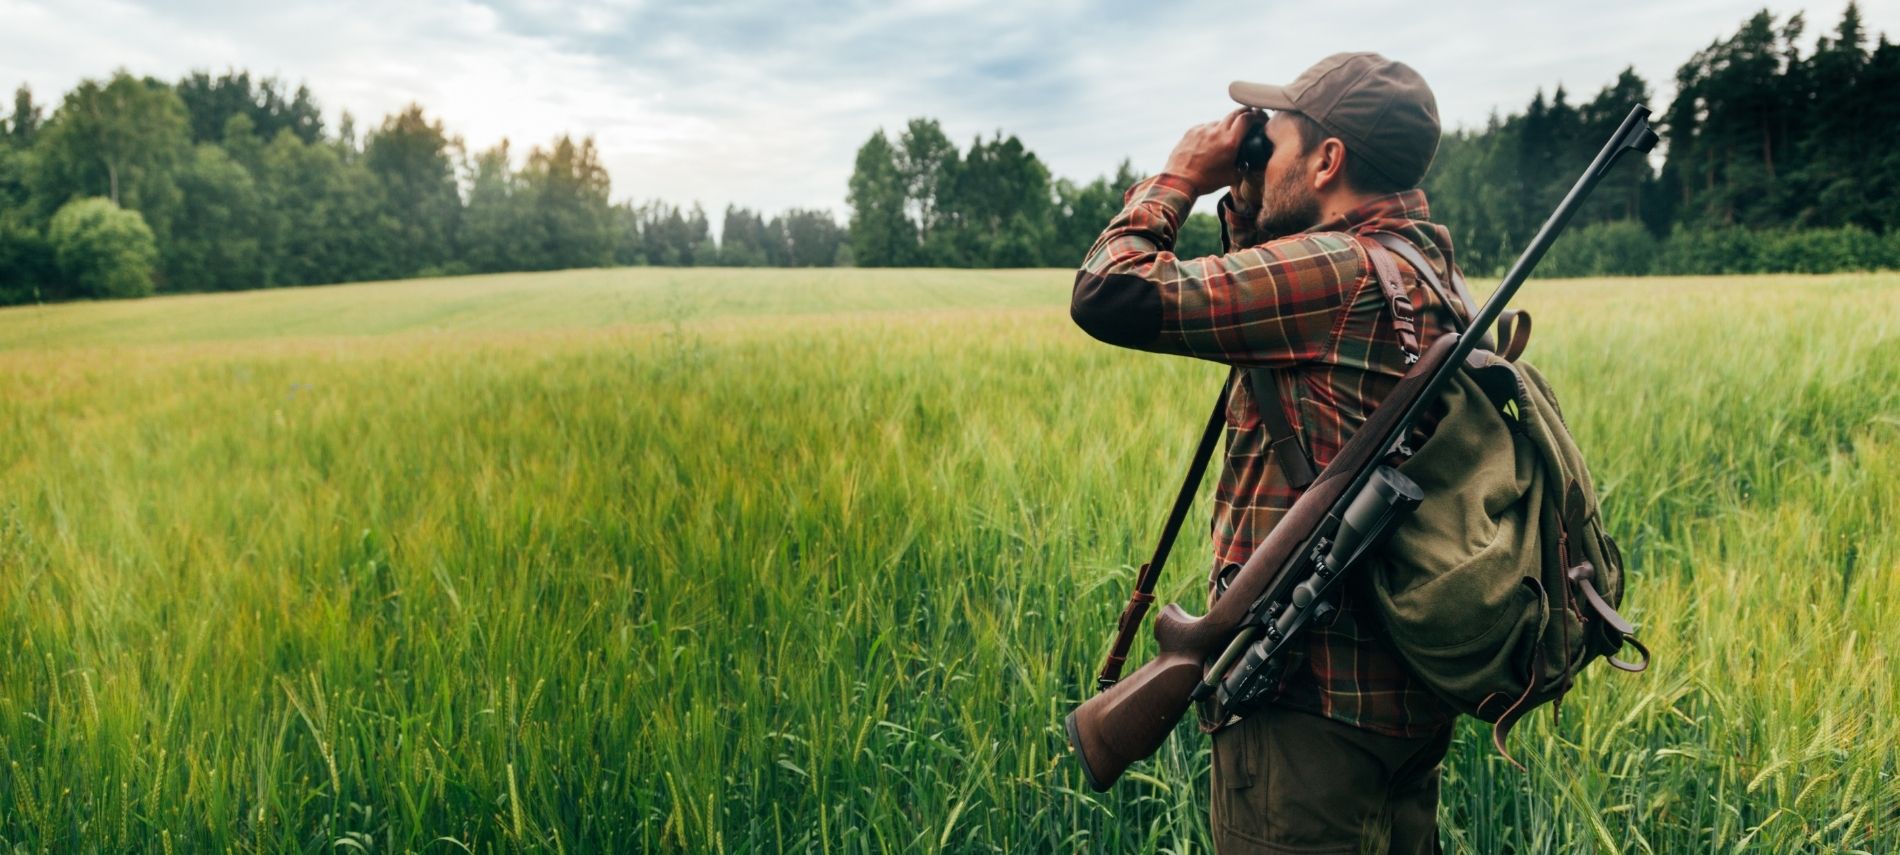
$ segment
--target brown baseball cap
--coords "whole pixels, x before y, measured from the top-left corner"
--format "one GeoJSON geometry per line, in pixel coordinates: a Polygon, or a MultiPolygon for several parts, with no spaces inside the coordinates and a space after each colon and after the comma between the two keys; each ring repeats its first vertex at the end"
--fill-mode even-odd
{"type": "Polygon", "coordinates": [[[1442,134],[1435,97],[1423,78],[1413,68],[1372,52],[1347,52],[1330,55],[1299,75],[1293,82],[1284,86],[1236,81],[1229,86],[1230,96],[1240,104],[1263,109],[1298,112],[1312,119],[1383,176],[1409,187],[1419,184],[1434,158],[1442,134]]]}

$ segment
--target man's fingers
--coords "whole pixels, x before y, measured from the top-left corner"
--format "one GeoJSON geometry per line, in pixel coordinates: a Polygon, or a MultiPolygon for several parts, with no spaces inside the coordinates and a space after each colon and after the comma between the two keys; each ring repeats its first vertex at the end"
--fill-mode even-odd
{"type": "Polygon", "coordinates": [[[1238,109],[1213,120],[1191,126],[1170,155],[1166,171],[1187,179],[1202,193],[1231,184],[1234,179],[1233,155],[1245,131],[1247,110],[1238,109]]]}
{"type": "Polygon", "coordinates": [[[1230,114],[1225,121],[1223,127],[1224,136],[1232,140],[1236,147],[1245,134],[1250,124],[1249,119],[1250,110],[1246,108],[1241,108],[1230,114]]]}

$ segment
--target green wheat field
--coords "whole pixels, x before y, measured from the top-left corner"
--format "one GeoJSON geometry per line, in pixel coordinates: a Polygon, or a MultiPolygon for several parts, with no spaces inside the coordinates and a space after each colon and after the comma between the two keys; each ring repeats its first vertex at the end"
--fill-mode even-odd
{"type": "MultiPolygon", "coordinates": [[[[624,270],[430,280],[0,310],[0,841],[14,851],[87,852],[1206,852],[1206,742],[1188,726],[1105,797],[1089,793],[1066,751],[1060,719],[1086,695],[1113,621],[1156,532],[1224,368],[1101,346],[1069,323],[1067,272],[624,270]]],[[[1552,377],[1601,486],[1608,520],[1633,568],[1628,605],[1657,661],[1644,676],[1593,669],[1553,719],[1542,710],[1512,737],[1524,774],[1490,749],[1488,728],[1466,720],[1446,766],[1442,816],[1447,847],[1468,852],[1896,852],[1900,835],[1900,275],[1532,281],[1518,300],[1538,317],[1529,357],[1552,377]]],[[[1162,586],[1171,598],[1199,604],[1209,548],[1197,521],[1162,586]]]]}

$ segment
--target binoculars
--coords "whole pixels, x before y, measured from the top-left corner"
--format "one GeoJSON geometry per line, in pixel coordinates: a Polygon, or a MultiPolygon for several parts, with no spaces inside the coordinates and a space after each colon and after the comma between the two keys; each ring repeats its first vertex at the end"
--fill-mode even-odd
{"type": "Polygon", "coordinates": [[[1247,130],[1236,151],[1235,167],[1243,174],[1258,172],[1263,169],[1271,154],[1272,147],[1264,132],[1266,117],[1264,113],[1256,111],[1248,117],[1247,130]]]}

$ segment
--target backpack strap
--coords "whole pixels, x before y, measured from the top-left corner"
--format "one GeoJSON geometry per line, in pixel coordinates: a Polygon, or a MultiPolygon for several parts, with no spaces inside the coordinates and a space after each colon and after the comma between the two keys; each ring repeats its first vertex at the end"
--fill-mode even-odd
{"type": "Polygon", "coordinates": [[[1551,621],[1546,587],[1535,577],[1524,577],[1521,583],[1533,593],[1542,610],[1542,628],[1538,629],[1531,643],[1533,653],[1524,690],[1514,699],[1503,693],[1493,693],[1480,702],[1476,711],[1479,717],[1493,723],[1492,733],[1493,743],[1498,753],[1522,772],[1528,769],[1508,751],[1506,745],[1510,732],[1535,705],[1528,703],[1540,688],[1540,677],[1544,664],[1544,652],[1543,637],[1551,621]],[[1497,703],[1508,701],[1508,705],[1499,710],[1497,703]]]}
{"type": "MultiPolygon", "coordinates": [[[[1402,238],[1388,232],[1372,232],[1353,235],[1365,251],[1382,291],[1391,307],[1407,363],[1416,362],[1419,357],[1418,331],[1414,310],[1398,270],[1387,250],[1402,255],[1445,306],[1456,307],[1441,286],[1436,273],[1414,247],[1402,238]]],[[[1250,368],[1248,377],[1263,423],[1268,432],[1269,447],[1291,487],[1303,490],[1317,478],[1317,471],[1285,413],[1274,370],[1265,368],[1250,368]]],[[[1452,308],[1453,326],[1462,333],[1469,322],[1456,308],[1452,308]]],[[[1469,298],[1461,295],[1462,306],[1469,307],[1469,298]]],[[[1462,276],[1454,280],[1462,287],[1462,276]]]]}
{"type": "Polygon", "coordinates": [[[1475,311],[1478,303],[1470,291],[1461,270],[1447,253],[1450,280],[1454,291],[1460,298],[1469,312],[1475,311]]]}
{"type": "MultiPolygon", "coordinates": [[[[1258,410],[1268,434],[1268,446],[1291,487],[1303,490],[1317,478],[1317,471],[1288,418],[1279,392],[1275,370],[1266,368],[1250,368],[1248,377],[1258,410]]],[[[1382,291],[1391,307],[1407,363],[1415,363],[1419,357],[1417,326],[1412,304],[1391,256],[1380,248],[1388,236],[1416,256],[1416,251],[1402,240],[1384,233],[1375,233],[1375,239],[1359,234],[1353,235],[1365,251],[1382,291]]],[[[1435,277],[1420,259],[1419,265],[1429,275],[1435,277]]],[[[1439,291],[1441,301],[1451,304],[1439,291]]],[[[1435,291],[1438,287],[1433,277],[1431,281],[1435,291]]],[[[1458,328],[1462,331],[1464,322],[1458,321],[1458,328]]]]}
{"type": "MultiPolygon", "coordinates": [[[[1461,334],[1465,332],[1477,304],[1470,292],[1462,274],[1447,256],[1447,264],[1450,280],[1457,297],[1455,304],[1449,296],[1435,270],[1412,243],[1391,232],[1370,232],[1370,236],[1411,265],[1418,277],[1450,311],[1454,328],[1461,334]]],[[[1478,348],[1495,352],[1508,361],[1515,362],[1527,345],[1531,328],[1529,314],[1523,310],[1508,309],[1501,312],[1496,325],[1498,332],[1495,337],[1488,332],[1480,341],[1478,348]],[[1503,343],[1503,350],[1498,349],[1498,343],[1503,343]]]]}
{"type": "Polygon", "coordinates": [[[1493,724],[1493,744],[1500,755],[1522,772],[1528,771],[1525,765],[1512,756],[1506,746],[1509,735],[1514,728],[1532,709],[1525,704],[1539,689],[1539,676],[1544,656],[1541,643],[1534,655],[1528,683],[1523,693],[1517,698],[1498,717],[1493,724]]]}
{"type": "Polygon", "coordinates": [[[1267,429],[1270,448],[1289,485],[1296,489],[1304,489],[1314,481],[1317,473],[1294,428],[1287,418],[1276,380],[1276,371],[1268,368],[1250,368],[1248,378],[1263,424],[1267,429]]]}
{"type": "Polygon", "coordinates": [[[1634,635],[1635,627],[1614,610],[1601,595],[1592,582],[1592,578],[1595,574],[1595,567],[1590,561],[1585,560],[1567,570],[1566,575],[1571,582],[1575,583],[1582,593],[1588,605],[1599,619],[1608,627],[1621,636],[1634,635]]]}
{"type": "MultiPolygon", "coordinates": [[[[1408,241],[1391,232],[1370,232],[1370,236],[1380,244],[1406,261],[1414,270],[1419,280],[1427,285],[1440,302],[1450,310],[1453,327],[1461,334],[1467,329],[1471,315],[1472,302],[1461,290],[1456,303],[1445,290],[1436,272],[1415,246],[1408,241]]],[[[1462,286],[1462,276],[1455,280],[1462,286]]]]}
{"type": "Polygon", "coordinates": [[[1360,244],[1368,259],[1375,277],[1393,313],[1402,351],[1408,366],[1417,362],[1420,356],[1419,339],[1415,311],[1393,259],[1378,241],[1364,234],[1356,233],[1351,236],[1360,244]]]}
{"type": "Polygon", "coordinates": [[[1606,628],[1606,637],[1618,646],[1618,653],[1623,645],[1631,646],[1641,654],[1641,659],[1633,663],[1613,655],[1605,657],[1607,662],[1621,670],[1636,673],[1647,670],[1650,654],[1646,647],[1634,637],[1635,627],[1609,604],[1591,581],[1595,573],[1595,566],[1587,560],[1568,569],[1566,575],[1583,595],[1585,603],[1606,628]]]}
{"type": "Polygon", "coordinates": [[[1527,346],[1532,327],[1532,319],[1528,310],[1506,310],[1500,313],[1497,324],[1498,340],[1504,343],[1502,350],[1496,352],[1507,361],[1516,362],[1527,346]]]}

